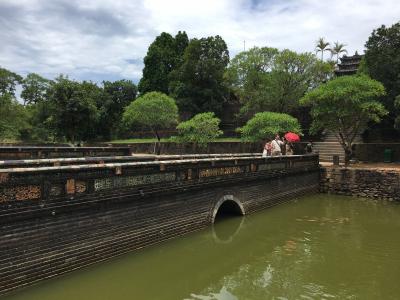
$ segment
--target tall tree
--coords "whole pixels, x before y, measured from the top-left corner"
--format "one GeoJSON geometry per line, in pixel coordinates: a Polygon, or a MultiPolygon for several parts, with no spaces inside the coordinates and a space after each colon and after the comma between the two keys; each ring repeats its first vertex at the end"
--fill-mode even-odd
{"type": "Polygon", "coordinates": [[[97,106],[97,101],[102,98],[102,89],[92,82],[85,81],[81,83],[62,76],[58,76],[50,91],[50,100],[54,108],[52,116],[52,121],[57,131],[59,137],[64,137],[73,143],[79,140],[86,140],[95,137],[98,122],[99,114],[97,106]]]}
{"type": "Polygon", "coordinates": [[[168,33],[164,32],[157,36],[154,42],[149,47],[146,55],[144,61],[143,76],[138,85],[138,89],[141,95],[153,91],[158,91],[164,93],[168,93],[169,77],[170,72],[178,68],[181,64],[184,51],[188,44],[188,38],[186,33],[179,31],[175,38],[168,33]]]}
{"type": "Polygon", "coordinates": [[[21,83],[23,78],[19,75],[4,68],[0,68],[0,95],[10,94],[13,98],[15,95],[16,86],[21,83]]]}
{"type": "Polygon", "coordinates": [[[218,34],[217,36],[191,40],[185,51],[183,64],[180,68],[171,73],[170,91],[171,95],[176,98],[180,110],[192,114],[210,111],[218,115],[221,113],[223,103],[227,100],[228,91],[223,78],[226,67],[229,62],[229,54],[226,43],[218,34]]]}
{"type": "Polygon", "coordinates": [[[29,73],[22,81],[22,89],[21,96],[24,100],[24,104],[32,104],[40,102],[45,100],[48,92],[51,85],[51,81],[42,77],[35,73],[29,73]]]}
{"type": "Polygon", "coordinates": [[[316,47],[316,53],[321,52],[321,60],[323,60],[323,56],[325,51],[329,51],[330,49],[327,47],[331,44],[330,43],[325,41],[323,37],[321,37],[317,40],[316,47]]]}
{"type": "Polygon", "coordinates": [[[0,140],[14,140],[19,138],[21,134],[21,131],[29,127],[28,121],[28,117],[27,113],[24,108],[10,93],[6,92],[5,94],[0,94],[0,140]]]}
{"type": "Polygon", "coordinates": [[[313,121],[310,131],[315,133],[322,129],[326,129],[334,133],[345,151],[345,162],[347,164],[352,155],[352,148],[353,142],[360,130],[366,128],[368,122],[379,122],[387,112],[382,104],[376,101],[380,97],[385,94],[384,86],[377,81],[371,79],[365,75],[355,75],[338,77],[330,81],[307,93],[301,100],[301,104],[311,106],[311,114],[313,121]]]}
{"type": "Polygon", "coordinates": [[[99,134],[104,138],[108,139],[114,136],[116,132],[120,125],[120,123],[124,109],[127,106],[136,98],[137,91],[137,87],[132,81],[128,80],[119,80],[114,82],[104,81],[103,84],[104,94],[102,98],[101,103],[99,103],[100,115],[99,130],[99,134]]]}
{"type": "Polygon", "coordinates": [[[330,48],[331,56],[337,55],[336,56],[336,64],[338,64],[339,56],[342,53],[346,53],[347,55],[347,50],[345,48],[346,45],[338,42],[339,41],[336,41],[331,49],[330,48]]]}
{"type": "Polygon", "coordinates": [[[10,139],[14,140],[19,138],[22,130],[28,127],[27,117],[27,113],[22,105],[18,103],[15,96],[16,86],[22,82],[22,77],[19,75],[4,68],[0,68],[0,140],[5,140],[10,139]]]}
{"type": "Polygon", "coordinates": [[[382,26],[374,30],[365,45],[366,49],[364,58],[365,68],[372,78],[381,82],[384,86],[387,92],[386,96],[382,97],[382,100],[387,109],[391,112],[389,116],[393,119],[394,117],[393,111],[395,98],[400,94],[400,21],[390,27],[382,26]]]}
{"type": "Polygon", "coordinates": [[[313,55],[309,53],[301,53],[299,54],[289,50],[284,50],[280,52],[274,48],[254,48],[247,51],[242,52],[233,58],[226,72],[225,77],[230,86],[243,105],[241,112],[249,116],[261,111],[271,111],[283,113],[292,113],[299,108],[298,100],[309,90],[332,77],[333,73],[333,69],[330,64],[319,60],[313,55]]]}
{"type": "Polygon", "coordinates": [[[243,104],[242,113],[253,113],[262,110],[267,110],[266,102],[268,102],[270,97],[270,89],[268,88],[270,79],[270,74],[275,66],[275,60],[279,53],[278,49],[274,48],[263,47],[261,48],[255,47],[245,51],[238,53],[231,61],[224,75],[229,86],[240,101],[243,104]]]}

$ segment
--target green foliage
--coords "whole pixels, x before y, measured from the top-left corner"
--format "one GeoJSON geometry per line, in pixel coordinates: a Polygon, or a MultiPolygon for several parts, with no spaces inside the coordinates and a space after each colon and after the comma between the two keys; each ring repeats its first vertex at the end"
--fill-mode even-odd
{"type": "Polygon", "coordinates": [[[15,97],[15,93],[16,85],[20,84],[22,82],[22,78],[21,76],[6,69],[0,67],[0,96],[3,95],[8,94],[12,96],[13,97],[15,97]]]}
{"type": "Polygon", "coordinates": [[[14,140],[19,139],[22,131],[29,127],[27,114],[24,107],[20,104],[17,101],[11,94],[5,93],[4,95],[0,95],[0,140],[14,140]]]}
{"type": "Polygon", "coordinates": [[[365,54],[365,63],[369,74],[373,79],[377,80],[383,84],[387,92],[386,97],[382,98],[384,104],[389,111],[393,111],[395,97],[397,97],[400,93],[400,22],[399,22],[390,27],[386,27],[383,25],[379,28],[374,30],[365,45],[366,49],[365,54]]]}
{"type": "Polygon", "coordinates": [[[85,81],[81,83],[71,80],[60,75],[55,81],[50,91],[50,99],[53,110],[51,113],[51,122],[56,130],[58,137],[64,137],[73,143],[78,140],[87,140],[95,137],[96,133],[99,116],[99,111],[97,107],[97,102],[102,96],[102,90],[94,83],[85,81]]]}
{"type": "Polygon", "coordinates": [[[382,104],[375,100],[384,95],[385,91],[383,85],[377,81],[371,79],[365,75],[356,75],[352,76],[344,76],[336,78],[320,86],[314,90],[309,92],[301,99],[301,104],[311,106],[311,115],[313,119],[311,128],[311,132],[316,132],[323,129],[326,129],[336,134],[340,141],[346,153],[346,161],[350,158],[352,151],[351,147],[355,137],[360,131],[366,127],[368,122],[379,122],[382,117],[388,113],[382,104]]]}
{"type": "Polygon", "coordinates": [[[166,94],[168,93],[169,77],[170,72],[178,68],[182,64],[184,51],[188,44],[188,38],[186,33],[179,31],[175,38],[169,34],[164,32],[157,36],[154,42],[149,47],[146,55],[144,59],[144,63],[143,76],[139,83],[138,88],[141,95],[153,91],[158,91],[166,94]]]}
{"type": "Polygon", "coordinates": [[[23,137],[25,140],[36,141],[42,142],[55,141],[57,135],[57,131],[55,127],[54,117],[53,115],[55,110],[54,107],[54,103],[46,99],[45,101],[41,101],[31,105],[28,105],[25,107],[28,113],[28,121],[30,125],[24,132],[23,137]]]}
{"type": "Polygon", "coordinates": [[[22,89],[21,96],[24,100],[24,104],[32,104],[44,101],[47,99],[47,95],[49,90],[51,86],[51,81],[40,76],[40,75],[33,73],[29,73],[27,77],[22,80],[22,89]]]}
{"type": "Polygon", "coordinates": [[[188,121],[182,122],[177,126],[179,136],[175,138],[179,142],[191,142],[196,144],[202,147],[206,147],[208,143],[214,140],[224,133],[219,129],[220,119],[216,117],[213,112],[208,112],[204,113],[200,113],[196,115],[188,121]]]}
{"type": "Polygon", "coordinates": [[[241,112],[244,114],[251,115],[260,111],[272,111],[284,113],[292,113],[299,108],[299,99],[309,90],[324,82],[333,76],[333,66],[330,64],[317,59],[313,54],[307,53],[301,53],[299,54],[289,50],[284,50],[280,52],[274,48],[255,48],[242,52],[233,58],[227,71],[225,76],[230,86],[243,105],[241,112]]]}
{"type": "Polygon", "coordinates": [[[385,118],[383,123],[387,126],[392,126],[394,123],[394,127],[400,130],[400,109],[399,105],[396,105],[396,98],[400,93],[400,21],[390,27],[386,27],[383,25],[379,28],[374,30],[365,45],[366,49],[364,58],[365,62],[365,68],[363,68],[372,78],[381,82],[384,86],[386,90],[386,95],[380,98],[380,100],[388,110],[389,114],[387,118],[385,118]]]}
{"type": "Polygon", "coordinates": [[[3,68],[0,68],[0,140],[15,140],[20,138],[22,131],[29,127],[29,125],[27,121],[28,117],[26,110],[21,104],[19,104],[15,97],[15,90],[17,85],[21,83],[22,77],[15,73],[3,68]]]}
{"type": "Polygon", "coordinates": [[[120,123],[124,109],[127,106],[136,98],[137,90],[136,85],[132,81],[128,80],[119,80],[114,82],[104,81],[103,84],[103,88],[104,92],[101,101],[98,106],[100,111],[99,129],[98,131],[101,136],[106,139],[109,139],[115,135],[117,131],[120,127],[120,123]]]}
{"type": "Polygon", "coordinates": [[[297,119],[287,114],[282,113],[270,112],[259,112],[252,118],[247,122],[245,126],[238,128],[238,132],[240,132],[243,140],[248,141],[260,141],[268,139],[272,139],[277,133],[282,134],[290,131],[296,133],[301,134],[301,127],[297,119]]]}
{"type": "Polygon", "coordinates": [[[223,75],[226,67],[229,62],[229,53],[225,41],[219,36],[191,40],[185,51],[183,63],[179,69],[171,72],[169,89],[172,96],[177,99],[178,105],[181,111],[188,112],[192,114],[208,111],[214,111],[217,115],[221,113],[223,104],[227,99],[228,95],[228,91],[224,83],[223,75]]]}
{"type": "Polygon", "coordinates": [[[160,92],[150,92],[138,98],[127,106],[123,114],[123,121],[129,128],[136,124],[148,127],[156,136],[159,141],[160,139],[158,132],[161,129],[170,127],[176,124],[178,119],[178,109],[174,99],[160,92]]]}

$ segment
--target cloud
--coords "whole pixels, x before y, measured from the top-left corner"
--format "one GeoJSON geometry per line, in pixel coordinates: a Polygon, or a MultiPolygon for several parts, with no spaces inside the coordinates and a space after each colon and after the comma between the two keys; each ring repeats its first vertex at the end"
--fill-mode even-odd
{"type": "Polygon", "coordinates": [[[111,0],[89,0],[85,1],[73,0],[1,0],[0,7],[0,65],[23,75],[33,72],[52,78],[61,73],[67,74],[72,78],[97,81],[127,78],[137,82],[140,78],[147,47],[162,30],[174,34],[179,30],[185,30],[192,39],[219,34],[224,38],[228,45],[232,57],[242,49],[246,40],[246,48],[253,46],[271,46],[281,48],[288,48],[298,51],[314,51],[314,43],[321,36],[332,42],[337,40],[346,44],[350,54],[357,50],[362,53],[364,44],[373,29],[383,24],[390,25],[399,21],[400,3],[396,0],[340,0],[333,2],[310,0],[289,0],[285,1],[273,0],[140,0],[135,1],[111,0]]]}

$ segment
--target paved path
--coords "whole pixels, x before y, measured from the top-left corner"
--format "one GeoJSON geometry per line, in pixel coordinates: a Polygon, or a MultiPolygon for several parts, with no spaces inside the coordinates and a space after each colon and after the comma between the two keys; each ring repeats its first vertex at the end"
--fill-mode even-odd
{"type": "MultiPolygon", "coordinates": [[[[361,168],[370,169],[389,170],[400,170],[400,162],[395,162],[397,163],[357,163],[351,164],[347,167],[352,168],[361,168]]],[[[324,162],[320,162],[320,164],[324,167],[332,167],[333,165],[332,163],[324,162]]],[[[339,166],[344,167],[343,163],[339,166]]]]}

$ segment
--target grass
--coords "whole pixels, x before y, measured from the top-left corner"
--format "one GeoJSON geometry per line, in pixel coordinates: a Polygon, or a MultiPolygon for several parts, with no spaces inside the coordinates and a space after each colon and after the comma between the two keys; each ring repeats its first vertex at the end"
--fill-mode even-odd
{"type": "MultiPolygon", "coordinates": [[[[156,138],[135,138],[131,139],[121,139],[113,140],[106,143],[109,143],[125,144],[134,143],[153,143],[157,141],[156,138]]],[[[217,138],[217,139],[213,141],[217,142],[239,142],[241,141],[240,138],[217,138]]],[[[170,139],[168,138],[163,138],[162,137],[161,142],[170,142],[170,139]]]]}

